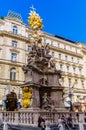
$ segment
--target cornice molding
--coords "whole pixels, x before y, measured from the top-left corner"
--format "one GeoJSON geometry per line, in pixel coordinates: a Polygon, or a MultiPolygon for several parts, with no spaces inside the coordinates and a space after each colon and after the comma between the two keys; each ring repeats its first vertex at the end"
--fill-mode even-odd
{"type": "Polygon", "coordinates": [[[75,53],[71,51],[59,48],[52,46],[49,47],[53,50],[56,50],[58,52],[64,53],[69,55],[81,58],[83,57],[81,54],[75,53]]]}
{"type": "Polygon", "coordinates": [[[11,48],[10,50],[11,52],[20,53],[20,51],[16,48],[11,48]]]}
{"type": "Polygon", "coordinates": [[[5,61],[4,58],[2,62],[0,58],[0,64],[11,65],[13,65],[19,67],[23,67],[21,66],[25,65],[25,63],[21,63],[14,61],[5,61]]]}
{"type": "Polygon", "coordinates": [[[27,38],[19,34],[14,34],[11,32],[4,31],[0,31],[0,36],[5,36],[14,38],[20,40],[27,42],[27,43],[31,41],[27,38]]]}

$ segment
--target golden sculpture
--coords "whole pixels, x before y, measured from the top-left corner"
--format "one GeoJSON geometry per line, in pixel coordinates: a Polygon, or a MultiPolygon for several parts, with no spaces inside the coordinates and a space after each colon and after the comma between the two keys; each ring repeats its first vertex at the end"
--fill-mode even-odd
{"type": "Polygon", "coordinates": [[[33,7],[31,7],[32,9],[29,14],[31,16],[27,17],[29,18],[28,22],[30,26],[30,28],[33,30],[37,30],[35,31],[42,29],[43,27],[42,20],[39,15],[39,13],[38,15],[33,7]]]}
{"type": "Polygon", "coordinates": [[[24,108],[28,108],[29,107],[31,103],[32,93],[32,88],[27,86],[26,86],[22,88],[22,93],[23,91],[22,98],[22,105],[24,108]]]}
{"type": "Polygon", "coordinates": [[[31,43],[35,43],[40,45],[38,46],[42,46],[41,43],[41,38],[43,37],[43,33],[40,31],[43,27],[42,19],[40,18],[39,14],[37,14],[34,7],[32,5],[31,9],[32,9],[29,14],[28,21],[29,24],[32,31],[31,31],[29,35],[31,36],[30,41],[31,43]]]}

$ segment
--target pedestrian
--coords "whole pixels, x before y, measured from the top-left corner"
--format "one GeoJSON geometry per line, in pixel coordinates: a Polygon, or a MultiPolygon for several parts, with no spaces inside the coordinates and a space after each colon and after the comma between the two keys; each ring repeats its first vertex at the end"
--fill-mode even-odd
{"type": "Polygon", "coordinates": [[[63,114],[61,118],[62,119],[62,123],[64,128],[64,130],[67,128],[67,120],[65,116],[63,114]]]}
{"type": "Polygon", "coordinates": [[[38,127],[41,127],[43,129],[41,130],[45,130],[45,121],[41,115],[40,115],[38,119],[38,127]]]}
{"type": "Polygon", "coordinates": [[[84,117],[84,121],[86,124],[86,112],[85,110],[84,117]]]}
{"type": "Polygon", "coordinates": [[[50,130],[50,122],[51,121],[47,120],[45,122],[46,127],[45,130],[50,130]]]}
{"type": "Polygon", "coordinates": [[[62,123],[62,119],[58,119],[58,126],[59,130],[64,130],[64,128],[62,123]]]}
{"type": "Polygon", "coordinates": [[[77,120],[79,123],[79,113],[76,113],[77,120]]]}
{"type": "Polygon", "coordinates": [[[70,128],[74,128],[73,124],[72,115],[70,113],[67,119],[67,124],[70,128]]]}
{"type": "Polygon", "coordinates": [[[84,130],[84,128],[82,119],[79,119],[79,130],[84,130]]]}

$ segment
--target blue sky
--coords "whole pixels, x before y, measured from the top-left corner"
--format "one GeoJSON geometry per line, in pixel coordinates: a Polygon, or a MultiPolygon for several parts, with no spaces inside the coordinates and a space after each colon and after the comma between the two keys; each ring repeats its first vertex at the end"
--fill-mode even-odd
{"type": "Polygon", "coordinates": [[[69,39],[78,42],[82,42],[86,43],[86,0],[0,0],[0,16],[7,16],[8,9],[9,10],[11,10],[21,14],[23,19],[23,22],[27,24],[27,21],[30,9],[30,6],[34,5],[34,6],[39,14],[43,20],[44,27],[44,31],[51,34],[56,35],[58,35],[69,39]]]}

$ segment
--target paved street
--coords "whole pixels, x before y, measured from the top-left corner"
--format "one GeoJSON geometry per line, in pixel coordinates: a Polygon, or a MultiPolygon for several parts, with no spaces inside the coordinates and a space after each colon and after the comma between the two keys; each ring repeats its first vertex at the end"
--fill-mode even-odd
{"type": "MultiPolygon", "coordinates": [[[[15,125],[16,126],[12,125],[8,127],[8,130],[41,130],[41,128],[29,126],[25,126],[15,125]]],[[[75,125],[74,128],[75,129],[67,128],[64,130],[79,130],[79,125],[75,125]]],[[[59,130],[57,125],[53,126],[51,126],[51,130],[59,130]]],[[[84,130],[86,130],[86,125],[84,125],[84,130]]],[[[0,130],[3,130],[3,127],[0,127],[0,130]]]]}

